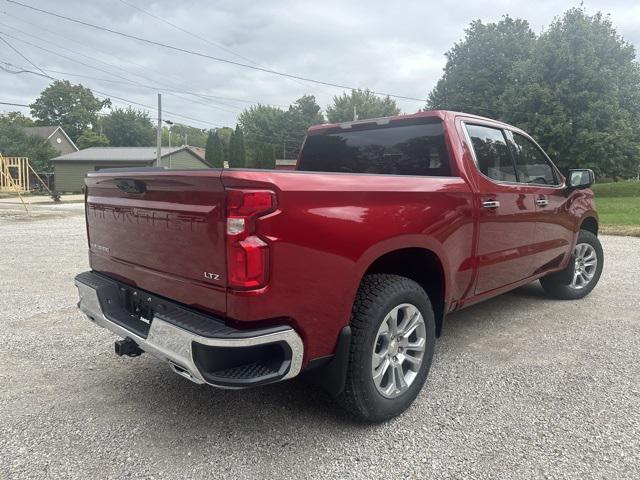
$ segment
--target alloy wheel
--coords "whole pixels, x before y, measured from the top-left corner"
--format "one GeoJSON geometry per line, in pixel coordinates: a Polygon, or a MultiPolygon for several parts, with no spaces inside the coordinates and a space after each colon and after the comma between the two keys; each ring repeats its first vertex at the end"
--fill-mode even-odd
{"type": "Polygon", "coordinates": [[[424,319],[418,308],[411,304],[405,303],[394,307],[385,317],[377,332],[372,358],[372,377],[377,390],[383,396],[387,398],[394,398],[403,394],[411,385],[415,379],[423,361],[426,342],[426,328],[424,319]]]}
{"type": "Polygon", "coordinates": [[[593,246],[587,243],[579,243],[574,249],[574,272],[572,280],[569,286],[574,289],[579,290],[587,286],[594,277],[596,272],[598,263],[597,254],[593,246]]]}

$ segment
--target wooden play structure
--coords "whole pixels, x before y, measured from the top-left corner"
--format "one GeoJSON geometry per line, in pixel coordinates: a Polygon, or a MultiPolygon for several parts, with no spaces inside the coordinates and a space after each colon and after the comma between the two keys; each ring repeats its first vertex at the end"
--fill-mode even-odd
{"type": "Polygon", "coordinates": [[[37,183],[51,195],[51,192],[47,185],[37,173],[30,164],[28,157],[4,157],[0,152],[0,192],[14,192],[18,194],[27,193],[31,190],[31,175],[35,178],[37,183]]]}
{"type": "Polygon", "coordinates": [[[39,184],[51,195],[52,193],[46,184],[32,167],[29,163],[28,157],[4,157],[0,152],[0,192],[4,192],[15,193],[19,198],[25,209],[27,209],[26,205],[22,197],[22,194],[30,192],[31,188],[30,183],[31,176],[32,174],[39,184]]]}
{"type": "Polygon", "coordinates": [[[20,194],[30,191],[30,172],[31,168],[27,157],[4,157],[0,153],[0,191],[5,192],[14,192],[20,194]]]}

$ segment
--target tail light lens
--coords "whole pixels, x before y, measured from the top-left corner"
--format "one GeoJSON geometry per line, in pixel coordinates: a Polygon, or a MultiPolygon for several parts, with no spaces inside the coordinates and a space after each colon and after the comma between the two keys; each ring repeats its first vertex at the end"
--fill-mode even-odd
{"type": "Polygon", "coordinates": [[[251,190],[227,189],[227,258],[228,284],[231,288],[242,289],[254,289],[264,287],[268,281],[269,245],[256,234],[256,219],[275,210],[276,206],[276,199],[274,191],[264,190],[251,190]]]}

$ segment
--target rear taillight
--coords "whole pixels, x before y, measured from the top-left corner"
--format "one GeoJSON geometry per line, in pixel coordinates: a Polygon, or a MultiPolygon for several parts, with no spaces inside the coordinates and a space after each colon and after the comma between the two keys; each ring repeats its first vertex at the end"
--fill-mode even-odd
{"type": "Polygon", "coordinates": [[[229,189],[226,191],[227,197],[227,224],[226,228],[227,242],[227,258],[228,284],[230,288],[245,289],[256,289],[265,286],[268,280],[269,252],[269,244],[256,235],[256,219],[275,210],[276,206],[276,198],[274,192],[267,190],[251,190],[229,189]]]}

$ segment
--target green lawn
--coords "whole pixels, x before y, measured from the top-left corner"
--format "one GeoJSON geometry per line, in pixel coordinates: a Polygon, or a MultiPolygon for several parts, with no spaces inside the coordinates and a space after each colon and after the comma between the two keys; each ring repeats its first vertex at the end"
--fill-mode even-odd
{"type": "Polygon", "coordinates": [[[626,182],[595,184],[592,188],[595,194],[597,208],[603,233],[640,236],[640,182],[626,182]]]}
{"type": "Polygon", "coordinates": [[[601,224],[637,225],[640,225],[640,197],[604,197],[596,196],[596,204],[601,224]]]}
{"type": "Polygon", "coordinates": [[[623,181],[617,182],[595,184],[591,187],[597,198],[602,197],[631,197],[640,198],[640,182],[634,181],[633,182],[627,181],[623,181]]]}

